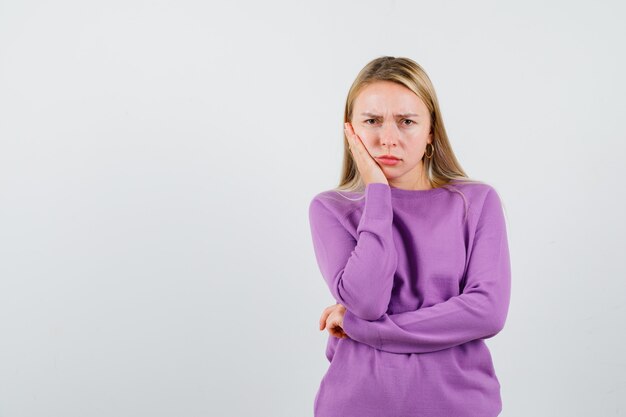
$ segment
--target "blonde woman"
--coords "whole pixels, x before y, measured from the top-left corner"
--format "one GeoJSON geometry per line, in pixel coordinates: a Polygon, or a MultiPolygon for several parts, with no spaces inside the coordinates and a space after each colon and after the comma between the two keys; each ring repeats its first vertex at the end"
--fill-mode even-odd
{"type": "Polygon", "coordinates": [[[485,339],[500,333],[505,323],[510,299],[511,276],[505,217],[500,198],[494,187],[486,183],[469,179],[456,159],[447,136],[433,85],[422,67],[408,58],[380,57],[370,62],[361,70],[348,93],[344,116],[344,165],[339,187],[316,194],[310,203],[309,214],[315,257],[332,296],[338,302],[323,310],[319,328],[329,332],[326,354],[330,364],[320,384],[314,402],[314,416],[319,417],[406,417],[498,416],[502,409],[500,386],[485,339]]]}

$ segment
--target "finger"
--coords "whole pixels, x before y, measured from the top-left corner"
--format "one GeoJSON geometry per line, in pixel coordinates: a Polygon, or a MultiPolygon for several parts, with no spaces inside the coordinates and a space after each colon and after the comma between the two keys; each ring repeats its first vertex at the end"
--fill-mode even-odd
{"type": "Polygon", "coordinates": [[[353,128],[350,123],[346,123],[346,128],[345,126],[347,136],[351,146],[354,146],[358,144],[356,138],[357,140],[357,136],[353,128]]]}
{"type": "Polygon", "coordinates": [[[336,329],[337,325],[336,321],[333,320],[332,316],[329,316],[326,321],[326,326],[325,326],[329,333],[334,336],[336,335],[336,329]]]}
{"type": "Polygon", "coordinates": [[[349,123],[347,123],[348,132],[350,137],[355,143],[355,145],[362,145],[362,142],[360,137],[354,130],[351,124],[349,123]]]}
{"type": "Polygon", "coordinates": [[[344,126],[344,131],[348,145],[349,148],[352,152],[354,146],[353,143],[354,142],[353,138],[353,134],[348,127],[346,123],[344,126]]]}
{"type": "Polygon", "coordinates": [[[329,328],[329,332],[330,332],[332,336],[339,338],[343,338],[348,335],[346,335],[346,334],[340,326],[337,326],[329,328]]]}
{"type": "Polygon", "coordinates": [[[323,331],[326,326],[326,324],[327,318],[329,314],[325,309],[319,320],[319,324],[320,332],[322,329],[323,331]]]}
{"type": "Polygon", "coordinates": [[[321,316],[319,320],[319,325],[320,331],[324,329],[326,324],[327,318],[334,310],[336,308],[337,304],[336,304],[329,306],[324,309],[321,316]]]}
{"type": "Polygon", "coordinates": [[[357,166],[361,165],[362,155],[362,143],[351,127],[346,127],[345,130],[349,148],[351,153],[353,157],[357,162],[357,166]]]}
{"type": "Polygon", "coordinates": [[[339,331],[335,328],[329,328],[329,333],[333,336],[339,338],[341,337],[341,335],[339,331]]]}
{"type": "Polygon", "coordinates": [[[357,157],[362,158],[363,158],[365,154],[369,155],[369,153],[365,147],[359,135],[357,134],[352,130],[352,133],[350,134],[351,142],[351,148],[353,152],[357,157]]]}
{"type": "Polygon", "coordinates": [[[348,139],[354,142],[357,136],[351,124],[350,123],[346,123],[344,127],[348,139]]]}
{"type": "Polygon", "coordinates": [[[332,335],[336,337],[341,337],[343,330],[338,320],[341,313],[337,313],[333,312],[329,317],[327,320],[326,326],[331,334],[332,335]]]}
{"type": "Polygon", "coordinates": [[[345,125],[345,127],[350,134],[353,135],[355,134],[352,124],[350,122],[346,122],[345,125]]]}
{"type": "Polygon", "coordinates": [[[367,149],[359,136],[355,134],[353,140],[354,145],[353,146],[356,152],[357,157],[361,160],[363,164],[367,164],[371,162],[376,163],[375,159],[373,157],[370,153],[368,149],[367,149]]]}

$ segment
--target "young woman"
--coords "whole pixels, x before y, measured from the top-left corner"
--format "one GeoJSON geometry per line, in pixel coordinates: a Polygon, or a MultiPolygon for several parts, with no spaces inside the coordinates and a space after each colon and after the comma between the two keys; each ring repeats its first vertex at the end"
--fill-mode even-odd
{"type": "Polygon", "coordinates": [[[327,307],[320,318],[320,330],[329,330],[326,355],[330,365],[320,384],[314,402],[314,416],[319,417],[454,417],[458,416],[489,417],[499,415],[502,409],[500,386],[485,339],[492,337],[502,330],[507,316],[510,297],[511,277],[505,218],[501,201],[494,187],[486,183],[469,179],[458,162],[449,143],[433,85],[424,70],[408,58],[381,57],[370,62],[361,70],[349,91],[344,114],[344,161],[342,178],[337,188],[319,193],[311,200],[309,212],[314,251],[320,270],[337,304],[327,307]]]}

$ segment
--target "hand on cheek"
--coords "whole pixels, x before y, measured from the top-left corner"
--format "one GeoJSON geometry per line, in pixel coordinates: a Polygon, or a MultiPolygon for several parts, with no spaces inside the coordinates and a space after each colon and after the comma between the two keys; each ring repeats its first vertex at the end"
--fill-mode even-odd
{"type": "Polygon", "coordinates": [[[372,156],[361,138],[354,130],[350,123],[346,123],[344,127],[349,147],[358,170],[365,184],[369,184],[375,182],[389,184],[384,173],[376,160],[372,156]]]}

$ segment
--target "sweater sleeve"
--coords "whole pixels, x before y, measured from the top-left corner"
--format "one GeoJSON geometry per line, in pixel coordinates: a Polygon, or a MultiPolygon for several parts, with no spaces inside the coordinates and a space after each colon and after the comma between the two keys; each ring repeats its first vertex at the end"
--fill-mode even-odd
{"type": "Polygon", "coordinates": [[[511,281],[510,262],[505,221],[500,200],[496,192],[492,188],[487,194],[476,228],[465,277],[466,281],[462,293],[435,305],[397,314],[386,314],[382,317],[373,321],[364,320],[353,313],[348,305],[343,321],[343,330],[352,339],[369,345],[377,349],[394,353],[425,353],[449,348],[479,338],[486,339],[496,335],[504,326],[509,307],[511,281]]]}
{"type": "Polygon", "coordinates": [[[388,309],[397,263],[397,255],[394,244],[392,230],[393,215],[390,185],[382,183],[371,183],[366,185],[364,208],[356,231],[357,239],[342,225],[343,218],[339,218],[328,209],[321,199],[313,198],[309,208],[309,217],[314,249],[317,263],[333,297],[360,318],[366,320],[375,320],[381,317],[388,309]]]}

